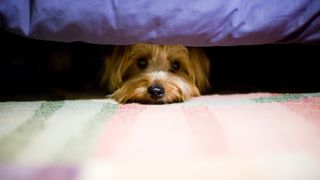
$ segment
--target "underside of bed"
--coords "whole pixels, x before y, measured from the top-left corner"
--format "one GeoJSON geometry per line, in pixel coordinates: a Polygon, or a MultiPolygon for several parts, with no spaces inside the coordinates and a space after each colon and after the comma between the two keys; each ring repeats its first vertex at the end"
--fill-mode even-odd
{"type": "MultiPolygon", "coordinates": [[[[33,40],[9,33],[1,31],[0,36],[2,49],[0,67],[0,78],[2,85],[0,99],[4,100],[43,99],[66,99],[59,90],[65,90],[74,93],[74,97],[68,96],[76,99],[78,95],[82,95],[77,98],[87,98],[93,97],[104,98],[106,94],[99,86],[99,78],[103,61],[113,46],[107,45],[99,45],[80,42],[69,43],[33,40]],[[52,54],[57,54],[58,51],[62,57],[67,56],[71,59],[60,59],[71,62],[71,67],[64,70],[57,70],[55,63],[52,59],[52,54]]],[[[268,44],[264,45],[208,47],[202,48],[210,60],[211,67],[210,80],[212,87],[210,94],[221,94],[260,92],[291,93],[320,92],[320,86],[318,64],[318,55],[320,48],[318,45],[297,44],[268,44]]]]}

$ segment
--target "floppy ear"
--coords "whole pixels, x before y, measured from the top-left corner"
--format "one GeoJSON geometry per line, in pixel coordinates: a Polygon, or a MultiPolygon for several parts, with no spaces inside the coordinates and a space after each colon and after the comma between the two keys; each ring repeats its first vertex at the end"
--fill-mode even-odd
{"type": "Polygon", "coordinates": [[[204,53],[200,48],[188,47],[189,55],[190,60],[192,65],[194,69],[195,81],[196,85],[201,93],[205,93],[209,91],[211,87],[209,82],[210,70],[210,64],[208,59],[204,53]]]}
{"type": "Polygon", "coordinates": [[[128,47],[126,46],[115,46],[110,55],[105,59],[102,71],[102,78],[100,84],[101,87],[106,89],[111,93],[113,92],[120,87],[123,82],[122,78],[123,74],[123,66],[124,62],[128,55],[127,51],[128,47]]]}

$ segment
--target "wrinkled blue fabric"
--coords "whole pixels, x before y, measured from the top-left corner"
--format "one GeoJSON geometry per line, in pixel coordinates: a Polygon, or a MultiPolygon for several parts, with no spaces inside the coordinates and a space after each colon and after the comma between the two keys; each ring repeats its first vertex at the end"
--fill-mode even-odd
{"type": "Polygon", "coordinates": [[[320,42],[320,0],[199,0],[195,1],[177,0],[162,0],[156,1],[144,0],[30,0],[0,0],[0,28],[28,37],[38,39],[69,42],[82,41],[90,43],[124,45],[145,42],[164,44],[182,44],[192,46],[218,46],[251,45],[271,43],[316,43],[320,42]]]}

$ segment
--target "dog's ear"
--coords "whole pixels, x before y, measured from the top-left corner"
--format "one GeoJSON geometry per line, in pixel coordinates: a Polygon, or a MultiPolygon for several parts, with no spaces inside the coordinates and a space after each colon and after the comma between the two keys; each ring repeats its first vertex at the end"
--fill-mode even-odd
{"type": "Polygon", "coordinates": [[[190,60],[192,65],[194,69],[194,73],[195,81],[196,85],[201,93],[205,93],[209,91],[211,87],[210,84],[209,80],[210,72],[210,64],[208,59],[204,53],[200,48],[188,47],[189,55],[190,60]]]}
{"type": "Polygon", "coordinates": [[[123,82],[122,78],[123,74],[123,66],[124,62],[128,55],[127,51],[128,47],[126,46],[115,46],[111,53],[105,60],[102,71],[102,78],[100,84],[102,88],[107,88],[110,94],[120,87],[123,82]]]}

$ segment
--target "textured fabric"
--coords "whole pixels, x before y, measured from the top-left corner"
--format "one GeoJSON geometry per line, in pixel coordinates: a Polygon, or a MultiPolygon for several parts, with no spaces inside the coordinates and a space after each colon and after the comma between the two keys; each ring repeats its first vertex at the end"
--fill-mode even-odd
{"type": "Polygon", "coordinates": [[[165,105],[144,105],[134,104],[120,105],[108,100],[77,100],[55,101],[15,102],[0,102],[0,180],[22,179],[26,180],[47,179],[70,180],[74,179],[85,180],[125,180],[130,179],[151,180],[180,180],[207,180],[218,179],[223,180],[232,179],[243,180],[262,179],[275,180],[282,179],[299,180],[304,179],[313,180],[320,179],[320,93],[304,94],[278,94],[257,93],[237,95],[215,95],[198,97],[184,103],[165,105]]]}
{"type": "Polygon", "coordinates": [[[0,28],[33,38],[67,42],[76,41],[104,44],[132,44],[140,42],[147,42],[167,44],[181,44],[195,46],[252,45],[256,44],[292,42],[311,43],[320,42],[320,0],[253,0],[217,0],[213,1],[201,0],[194,1],[174,0],[163,0],[159,1],[137,0],[131,1],[117,0],[31,0],[0,0],[0,28]]]}

